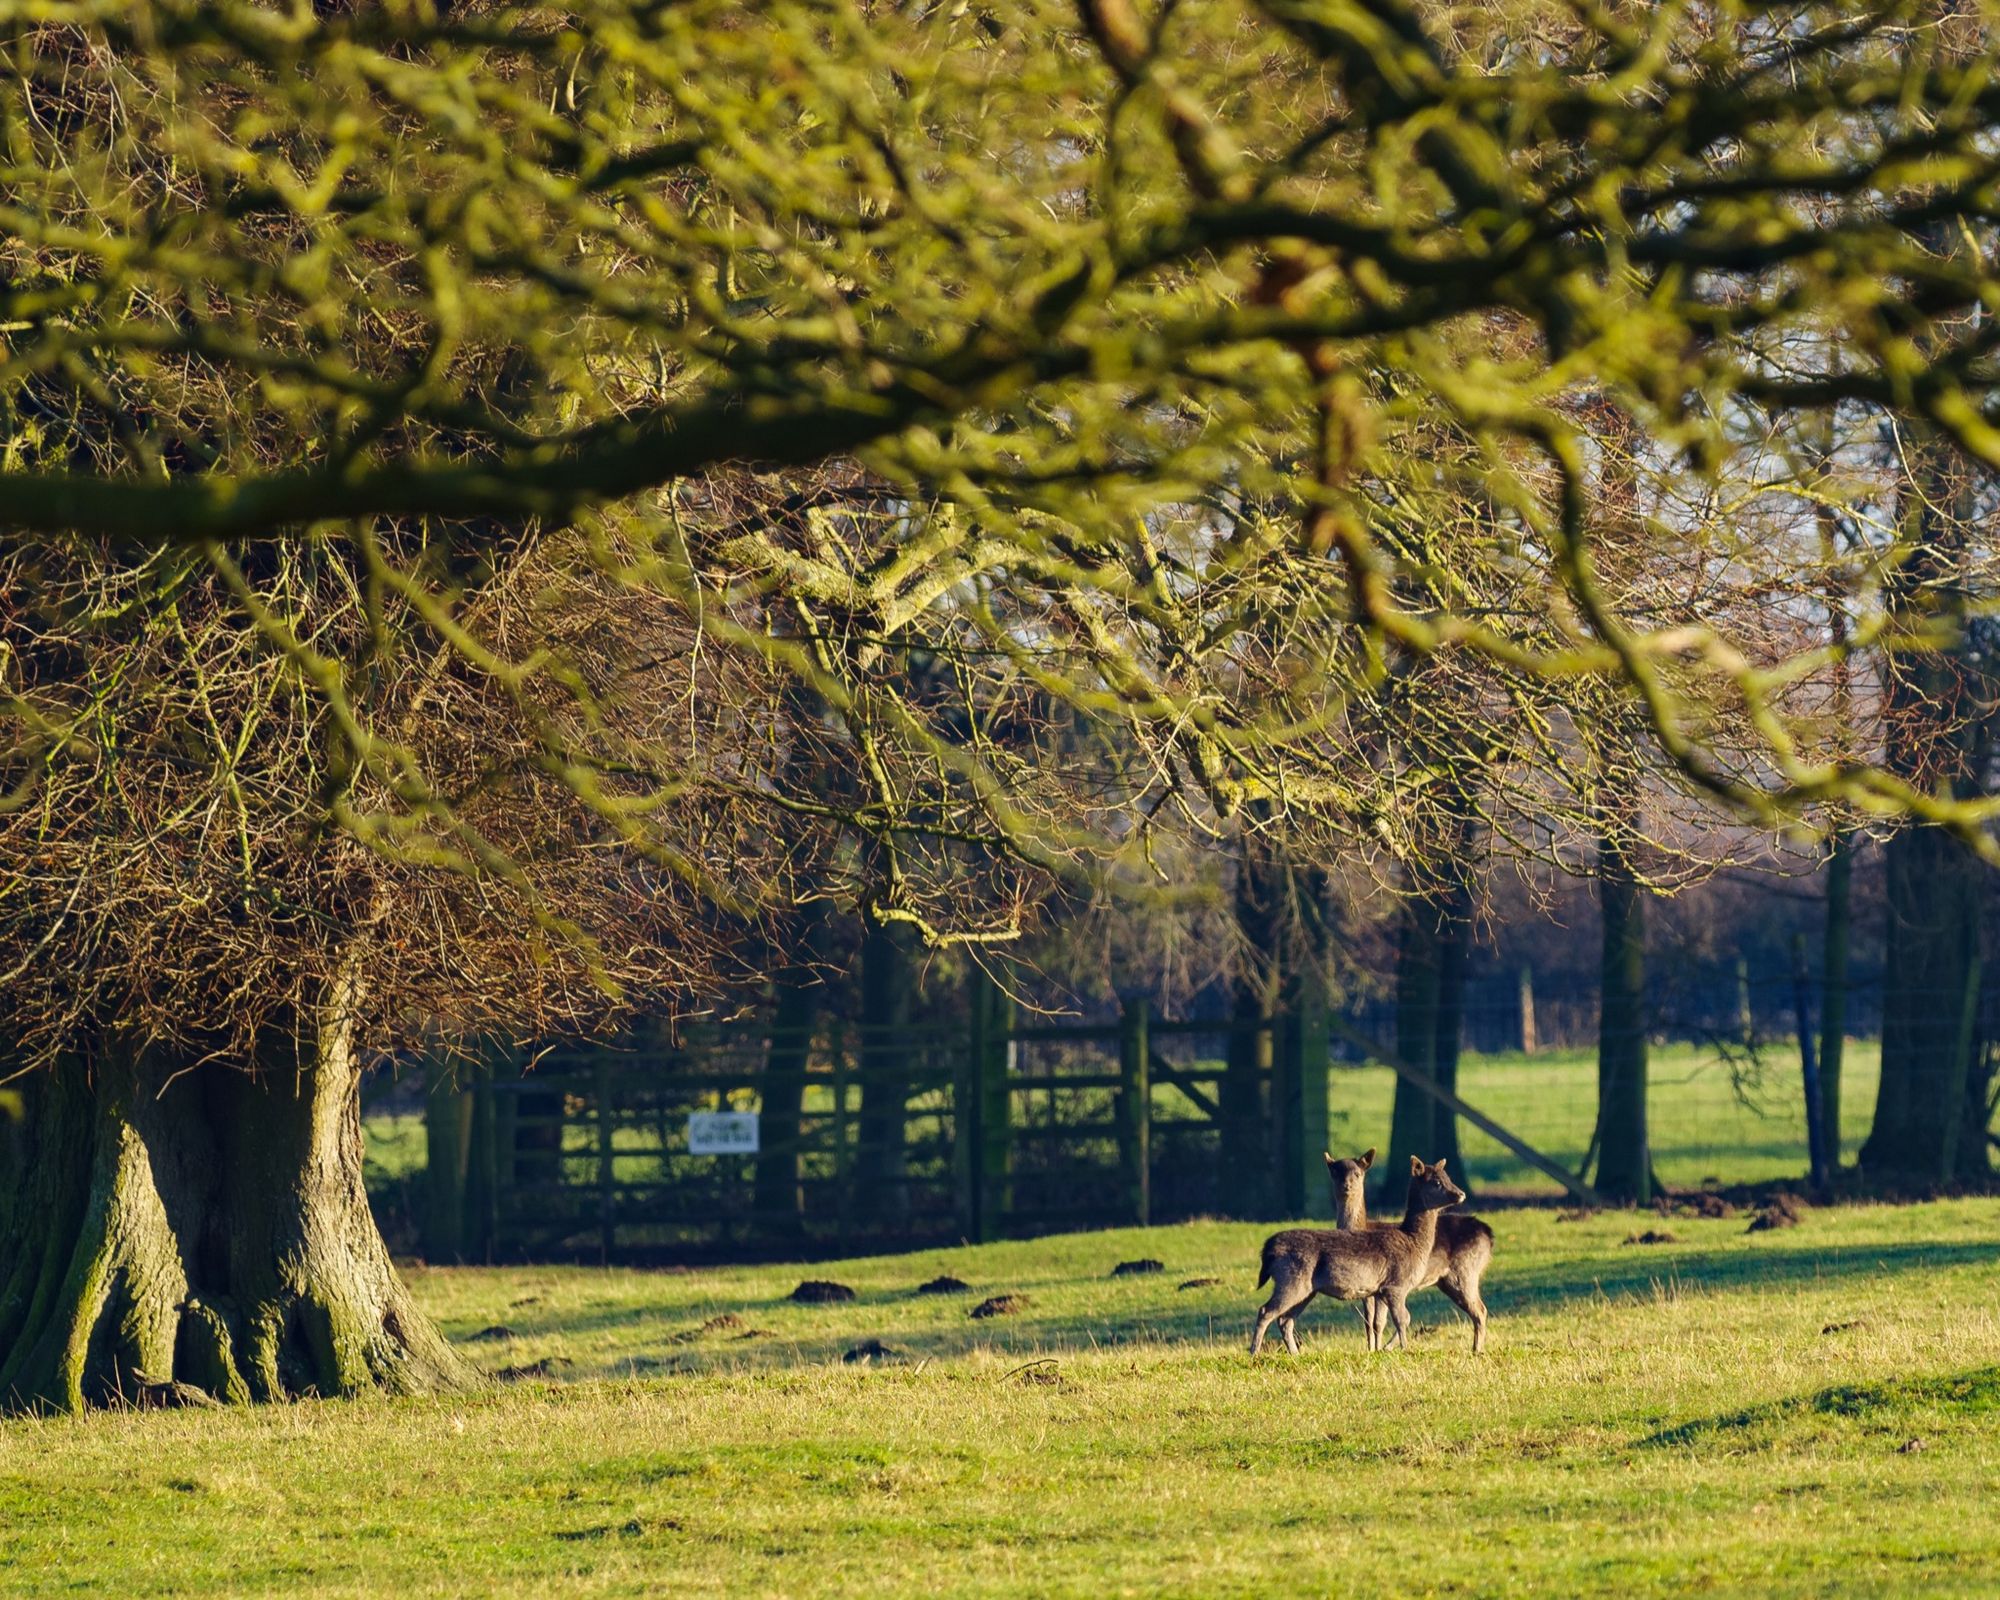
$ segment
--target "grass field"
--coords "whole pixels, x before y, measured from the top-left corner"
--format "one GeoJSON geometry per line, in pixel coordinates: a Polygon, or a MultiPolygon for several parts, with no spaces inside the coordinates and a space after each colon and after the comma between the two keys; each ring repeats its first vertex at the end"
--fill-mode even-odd
{"type": "MultiPolygon", "coordinates": [[[[1677,1188],[1755,1183],[1800,1175],[1807,1167],[1803,1092],[1796,1048],[1777,1043],[1764,1045],[1755,1070],[1739,1085],[1729,1063],[1713,1048],[1674,1042],[1652,1047],[1649,1058],[1648,1115],[1655,1169],[1664,1182],[1677,1188]]],[[[1588,1148],[1596,1107],[1596,1051],[1563,1050],[1533,1055],[1468,1053],[1460,1064],[1459,1094],[1535,1148],[1576,1170],[1588,1148]]],[[[1387,1068],[1337,1069],[1330,1097],[1330,1124],[1336,1152],[1386,1143],[1395,1079],[1387,1068]]],[[[1842,1084],[1842,1152],[1851,1163],[1872,1121],[1879,1076],[1879,1041],[1849,1040],[1846,1047],[1842,1084]]],[[[1475,1185],[1524,1193],[1558,1194],[1560,1187],[1474,1127],[1460,1129],[1467,1172],[1475,1185]]]]}
{"type": "Polygon", "coordinates": [[[1811,1211],[1798,1229],[1748,1235],[1743,1220],[1499,1213],[1491,1349],[1474,1359],[1467,1328],[1433,1292],[1419,1296],[1413,1349],[1371,1357],[1347,1308],[1314,1306],[1302,1358],[1245,1356],[1259,1226],[1204,1223],[798,1267],[672,1272],[542,1268],[415,1271],[418,1293],[481,1366],[550,1371],[452,1400],[311,1404],[278,1410],[120,1415],[0,1424],[0,1593],[823,1596],[1068,1595],[1981,1595],[2000,1585],[2000,1201],[1811,1211]],[[796,1306],[785,1297],[802,1275],[838,1279],[859,1291],[847,1306],[796,1306]],[[1001,1291],[1029,1297],[1019,1315],[975,1322],[969,1304],[1001,1291]],[[968,1280],[970,1296],[915,1297],[915,1286],[942,1271],[968,1280]],[[889,1364],[846,1364],[841,1355],[870,1338],[898,1352],[889,1364]],[[1111,1279],[1117,1261],[1158,1257],[1164,1274],[1111,1279]],[[1671,1229],[1677,1244],[1623,1244],[1645,1227],[1671,1229]]]}

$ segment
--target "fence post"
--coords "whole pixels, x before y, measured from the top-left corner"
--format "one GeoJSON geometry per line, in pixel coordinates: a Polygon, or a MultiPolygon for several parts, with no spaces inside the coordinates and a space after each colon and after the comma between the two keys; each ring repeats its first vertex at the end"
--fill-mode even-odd
{"type": "Polygon", "coordinates": [[[1531,1056],[1537,1053],[1539,1044],[1535,1006],[1534,978],[1532,964],[1523,961],[1518,971],[1518,999],[1521,1054],[1531,1056]]]}
{"type": "Polygon", "coordinates": [[[615,1208],[614,1113],[612,1102],[613,1079],[608,1056],[600,1050],[595,1065],[596,1130],[598,1141],[598,1176],[600,1239],[601,1259],[608,1264],[614,1252],[616,1223],[615,1208]]]}
{"type": "Polygon", "coordinates": [[[1120,1031],[1120,1082],[1117,1117],[1120,1162],[1127,1214],[1137,1226],[1150,1226],[1150,1152],[1151,1108],[1149,1002],[1142,996],[1128,1001],[1122,1009],[1120,1031]]]}

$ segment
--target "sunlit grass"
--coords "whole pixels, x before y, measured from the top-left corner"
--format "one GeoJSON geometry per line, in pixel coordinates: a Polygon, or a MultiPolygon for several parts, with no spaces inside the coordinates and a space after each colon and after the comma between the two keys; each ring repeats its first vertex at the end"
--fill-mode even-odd
{"type": "Polygon", "coordinates": [[[1492,1349],[1474,1359],[1467,1328],[1434,1293],[1421,1296],[1412,1350],[1370,1357],[1350,1309],[1319,1303],[1306,1314],[1304,1356],[1245,1356],[1260,1227],[1206,1223],[825,1264],[666,1272],[553,1268],[417,1270],[417,1290],[471,1357],[490,1370],[543,1364],[563,1381],[517,1380],[465,1398],[9,1423],[0,1429],[0,1592],[711,1595],[1789,1594],[1988,1595],[2000,1591],[2000,1424],[1990,1371],[2000,1364],[2000,1201],[1813,1212],[1793,1231],[1745,1234],[1745,1220],[1499,1213],[1492,1349]],[[786,1297],[808,1275],[853,1286],[853,1304],[806,1307],[786,1297]],[[970,1305],[1003,1291],[1029,1297],[1017,1316],[975,1322],[970,1305]],[[912,1293],[942,1271],[971,1284],[959,1298],[912,1293]],[[868,1339],[897,1353],[886,1367],[840,1359],[868,1339]],[[1112,1279],[1117,1262],[1160,1259],[1163,1274],[1112,1279]],[[1645,1227],[1670,1229],[1679,1244],[1624,1245],[1645,1227]]]}

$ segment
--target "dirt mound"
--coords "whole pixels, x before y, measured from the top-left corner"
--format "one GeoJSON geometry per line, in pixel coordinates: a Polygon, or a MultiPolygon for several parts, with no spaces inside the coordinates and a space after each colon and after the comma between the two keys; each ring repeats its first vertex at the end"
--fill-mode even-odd
{"type": "Polygon", "coordinates": [[[1558,1222],[1577,1222],[1585,1220],[1598,1214],[1595,1209],[1584,1207],[1579,1207],[1559,1212],[1554,1219],[1558,1222]]]}
{"type": "Polygon", "coordinates": [[[800,1283],[788,1298],[794,1302],[809,1304],[825,1304],[853,1302],[856,1298],[856,1293],[851,1287],[837,1282],[822,1280],[807,1280],[800,1283]]]}
{"type": "Polygon", "coordinates": [[[743,1319],[735,1313],[724,1313],[709,1319],[697,1328],[684,1331],[672,1337],[675,1343],[687,1343],[709,1334],[737,1329],[743,1326],[743,1319]]]}
{"type": "Polygon", "coordinates": [[[970,1285],[962,1280],[950,1275],[942,1275],[919,1286],[915,1292],[920,1295],[951,1295],[969,1292],[970,1285]]]}
{"type": "Polygon", "coordinates": [[[872,1338],[847,1350],[842,1359],[847,1364],[867,1364],[892,1361],[901,1359],[901,1352],[885,1345],[878,1339],[872,1338]]]}
{"type": "Polygon", "coordinates": [[[1807,1204],[1795,1196],[1781,1193],[1772,1197],[1750,1222],[1746,1232],[1754,1233],[1798,1226],[1803,1219],[1807,1204]]]}
{"type": "Polygon", "coordinates": [[[1165,1271],[1164,1263],[1148,1257],[1119,1263],[1115,1266],[1111,1274],[1113,1278],[1157,1274],[1165,1271]]]}
{"type": "Polygon", "coordinates": [[[1826,1324],[1820,1329],[1821,1335],[1830,1335],[1849,1331],[1866,1326],[1865,1322],[1859,1319],[1826,1324]]]}
{"type": "Polygon", "coordinates": [[[1177,1286],[1179,1290],[1184,1291],[1209,1287],[1218,1285],[1223,1281],[1215,1277],[1198,1277],[1184,1281],[1177,1286]]]}
{"type": "Polygon", "coordinates": [[[1678,1237],[1668,1231],[1649,1229],[1642,1233],[1628,1235],[1623,1242],[1626,1245],[1658,1245],[1679,1243],[1678,1237]]]}
{"type": "Polygon", "coordinates": [[[506,1325],[491,1325],[470,1336],[468,1342],[480,1343],[491,1342],[504,1342],[518,1337],[517,1331],[506,1325]]]}
{"type": "Polygon", "coordinates": [[[492,1376],[503,1381],[516,1381],[528,1379],[549,1378],[556,1376],[560,1370],[573,1364],[567,1357],[549,1356],[527,1364],[503,1368],[496,1371],[492,1376]]]}
{"type": "Polygon", "coordinates": [[[1030,1299],[1026,1294],[1004,1294],[988,1298],[969,1312],[971,1318],[980,1319],[1017,1314],[1029,1307],[1030,1299]]]}
{"type": "Polygon", "coordinates": [[[772,1330],[752,1327],[736,1335],[737,1341],[749,1341],[775,1337],[776,1333],[772,1330]]]}
{"type": "Polygon", "coordinates": [[[1737,1208],[1719,1194],[1705,1193],[1691,1198],[1684,1209],[1689,1214],[1706,1218],[1718,1219],[1732,1217],[1737,1214],[1737,1208]]]}

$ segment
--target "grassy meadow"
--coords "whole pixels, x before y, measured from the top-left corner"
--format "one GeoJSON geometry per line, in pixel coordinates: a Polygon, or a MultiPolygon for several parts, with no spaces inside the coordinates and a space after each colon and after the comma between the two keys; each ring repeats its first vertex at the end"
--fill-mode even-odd
{"type": "Polygon", "coordinates": [[[420,1296],[476,1364],[512,1375],[464,1397],[0,1423],[0,1594],[895,1596],[991,1595],[1993,1595],[2000,1580],[2000,1200],[1809,1211],[1798,1228],[1749,1234],[1744,1219],[1498,1212],[1490,1351],[1473,1358],[1467,1325],[1432,1291],[1417,1297],[1413,1349],[1370,1357],[1351,1309],[1318,1302],[1302,1319],[1305,1355],[1246,1357],[1260,1225],[1199,1223],[820,1264],[654,1272],[573,1268],[411,1270],[420,1296]],[[787,1297],[805,1276],[851,1285],[853,1303],[805,1306],[787,1297]],[[1026,1297],[1014,1315],[975,1320],[971,1306],[998,1293],[1026,1297]],[[917,1296],[917,1285],[946,1272],[969,1284],[962,1295],[917,1296]],[[1115,1264],[1142,1256],[1166,1270],[1114,1279],[1115,1264]],[[872,1340],[891,1353],[865,1362],[842,1358],[872,1340]],[[1676,1242],[1624,1243],[1649,1228],[1676,1242]]]}

